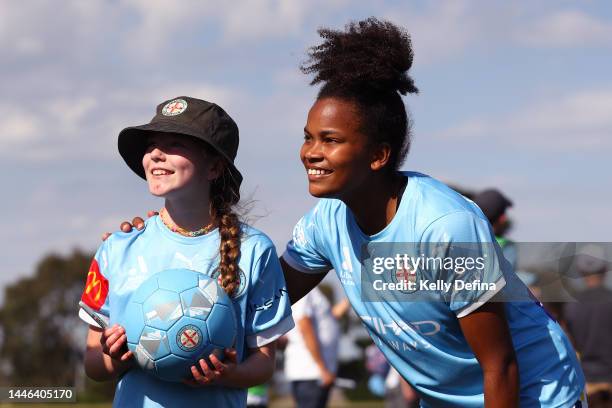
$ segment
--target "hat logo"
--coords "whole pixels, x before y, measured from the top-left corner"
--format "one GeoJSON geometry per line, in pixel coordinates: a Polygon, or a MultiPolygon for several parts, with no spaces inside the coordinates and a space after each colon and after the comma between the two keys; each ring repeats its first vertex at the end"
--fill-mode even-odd
{"type": "Polygon", "coordinates": [[[165,116],[174,116],[178,115],[182,113],[186,110],[187,106],[187,102],[183,99],[176,99],[167,103],[162,109],[161,113],[165,116]]]}

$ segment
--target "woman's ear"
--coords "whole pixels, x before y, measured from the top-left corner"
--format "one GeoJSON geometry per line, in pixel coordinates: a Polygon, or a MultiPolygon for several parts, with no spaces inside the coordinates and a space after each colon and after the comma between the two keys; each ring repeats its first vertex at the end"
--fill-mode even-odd
{"type": "Polygon", "coordinates": [[[389,161],[391,153],[391,146],[387,143],[381,143],[375,147],[372,153],[370,166],[373,171],[377,171],[381,169],[386,166],[389,161]]]}

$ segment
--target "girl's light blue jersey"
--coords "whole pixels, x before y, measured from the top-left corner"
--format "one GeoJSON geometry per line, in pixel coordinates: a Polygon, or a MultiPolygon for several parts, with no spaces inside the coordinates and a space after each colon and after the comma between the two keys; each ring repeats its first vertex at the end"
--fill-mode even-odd
{"type": "MultiPolygon", "coordinates": [[[[323,199],[297,223],[283,259],[294,268],[305,273],[317,273],[335,270],[353,307],[374,340],[389,361],[421,394],[423,406],[446,407],[482,407],[484,402],[482,369],[462,334],[458,319],[471,313],[492,297],[514,299],[505,303],[505,311],[519,365],[521,407],[570,407],[577,401],[584,387],[584,378],[573,348],[557,323],[550,318],[538,302],[531,299],[527,290],[502,255],[487,220],[476,205],[438,181],[419,173],[407,172],[408,182],[396,215],[387,227],[373,236],[367,236],[359,228],[350,210],[339,200],[323,199]],[[361,275],[372,271],[363,268],[362,262],[383,243],[410,243],[420,248],[419,255],[429,256],[427,248],[430,243],[442,244],[448,250],[453,243],[476,243],[477,253],[488,259],[488,266],[478,280],[485,284],[473,290],[460,292],[449,275],[435,269],[427,279],[431,282],[441,282],[438,288],[432,289],[440,297],[431,301],[404,301],[387,292],[377,299],[365,294],[366,285],[371,292],[372,280],[361,275]]],[[[396,274],[404,274],[406,270],[397,270],[396,274]]],[[[417,288],[415,294],[425,289],[417,288]]]]}
{"type": "MultiPolygon", "coordinates": [[[[114,232],[98,250],[91,266],[82,300],[108,320],[110,324],[121,323],[121,315],[131,295],[139,285],[153,275],[166,269],[185,268],[214,276],[219,263],[219,234],[217,229],[200,237],[184,237],[172,232],[156,216],[147,220],[142,231],[134,230],[130,233],[114,232]]],[[[243,233],[239,263],[240,273],[240,285],[233,297],[238,324],[236,347],[239,362],[246,358],[247,349],[262,346],[275,340],[294,326],[284,278],[273,243],[264,233],[242,224],[243,233]]],[[[135,367],[124,374],[118,383],[113,406],[120,407],[242,407],[246,404],[246,389],[228,388],[211,386],[196,388],[181,384],[162,381],[135,367]]]]}

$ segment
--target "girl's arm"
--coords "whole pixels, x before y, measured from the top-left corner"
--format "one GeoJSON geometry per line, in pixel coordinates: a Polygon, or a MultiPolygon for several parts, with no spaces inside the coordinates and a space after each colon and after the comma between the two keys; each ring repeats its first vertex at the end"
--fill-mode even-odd
{"type": "Polygon", "coordinates": [[[125,330],[120,326],[116,325],[105,330],[91,326],[88,332],[86,349],[84,361],[86,374],[92,379],[96,381],[105,381],[113,379],[117,377],[126,371],[133,365],[132,352],[126,349],[126,341],[125,330]]]}
{"type": "Polygon", "coordinates": [[[481,366],[484,378],[484,400],[486,408],[519,407],[519,390],[520,386],[518,366],[502,302],[488,302],[473,312],[458,320],[465,337],[481,366]]]}
{"type": "Polygon", "coordinates": [[[243,388],[247,388],[264,383],[272,377],[275,366],[275,361],[276,341],[275,341],[260,347],[249,349],[247,358],[240,364],[237,363],[237,352],[233,349],[225,349],[225,361],[221,362],[212,353],[209,358],[215,368],[211,369],[203,358],[199,362],[199,367],[192,366],[191,370],[194,378],[186,381],[187,384],[195,386],[208,385],[219,385],[228,387],[243,388]]]}

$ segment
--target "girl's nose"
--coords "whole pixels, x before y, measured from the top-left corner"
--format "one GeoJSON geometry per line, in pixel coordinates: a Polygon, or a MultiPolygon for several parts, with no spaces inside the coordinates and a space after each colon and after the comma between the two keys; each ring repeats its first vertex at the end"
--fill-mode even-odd
{"type": "Polygon", "coordinates": [[[165,158],[165,153],[158,147],[153,147],[150,153],[150,155],[151,159],[157,161],[164,160],[165,158]]]}

